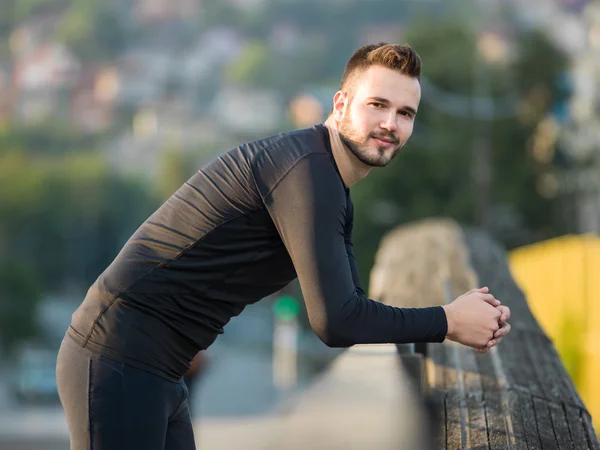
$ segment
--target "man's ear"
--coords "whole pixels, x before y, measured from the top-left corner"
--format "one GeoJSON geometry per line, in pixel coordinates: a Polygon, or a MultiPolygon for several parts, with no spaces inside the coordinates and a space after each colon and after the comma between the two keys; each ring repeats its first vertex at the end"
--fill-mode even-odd
{"type": "Polygon", "coordinates": [[[347,103],[347,95],[344,91],[339,91],[334,95],[333,102],[333,114],[336,121],[341,121],[345,112],[346,107],[347,103]]]}

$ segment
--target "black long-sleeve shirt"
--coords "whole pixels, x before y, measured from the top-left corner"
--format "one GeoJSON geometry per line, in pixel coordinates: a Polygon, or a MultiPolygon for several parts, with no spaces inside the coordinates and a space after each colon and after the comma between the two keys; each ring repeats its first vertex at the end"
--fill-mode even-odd
{"type": "Polygon", "coordinates": [[[311,128],[280,134],[242,145],[224,154],[197,172],[140,226],[111,264],[90,288],[85,299],[73,316],[69,334],[92,350],[175,381],[183,375],[197,351],[210,346],[231,318],[241,313],[245,306],[273,294],[298,276],[312,329],[326,345],[342,347],[363,343],[442,342],[447,332],[446,315],[441,307],[419,308],[395,308],[368,299],[361,287],[351,241],[353,205],[332,156],[327,127],[318,125],[311,128]]]}

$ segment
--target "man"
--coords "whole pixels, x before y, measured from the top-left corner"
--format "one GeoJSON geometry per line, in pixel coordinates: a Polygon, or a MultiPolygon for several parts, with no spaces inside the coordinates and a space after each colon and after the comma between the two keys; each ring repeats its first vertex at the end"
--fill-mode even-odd
{"type": "Polygon", "coordinates": [[[97,279],[73,317],[59,353],[57,368],[59,390],[69,426],[72,450],[167,449],[194,449],[194,443],[183,376],[197,352],[210,346],[229,320],[248,305],[276,292],[298,276],[312,329],[327,346],[343,347],[368,343],[443,342],[447,338],[486,352],[510,331],[510,312],[484,288],[466,293],[449,305],[409,309],[395,308],[367,299],[360,283],[351,240],[353,208],[348,189],[375,168],[387,165],[410,137],[420,98],[420,59],[409,46],[379,44],[359,48],[349,60],[333,102],[333,110],[326,123],[308,129],[284,133],[239,146],[202,168],[140,226],[104,273],[97,279]]]}

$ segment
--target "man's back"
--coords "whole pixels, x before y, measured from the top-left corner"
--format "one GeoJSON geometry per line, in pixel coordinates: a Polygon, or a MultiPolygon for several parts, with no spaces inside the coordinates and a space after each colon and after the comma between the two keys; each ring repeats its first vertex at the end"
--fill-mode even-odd
{"type": "Polygon", "coordinates": [[[304,158],[316,159],[325,170],[316,177],[307,176],[303,188],[320,190],[324,185],[339,191],[339,201],[346,208],[346,192],[330,151],[327,129],[321,125],[309,129],[281,134],[243,145],[223,155],[201,169],[140,226],[113,262],[91,287],[81,307],[75,312],[70,333],[89,348],[121,361],[175,380],[186,371],[187,365],[199,349],[207,348],[222,331],[223,326],[246,306],[280,289],[296,277],[295,269],[273,220],[276,208],[268,209],[272,194],[282,179],[304,158]]]}

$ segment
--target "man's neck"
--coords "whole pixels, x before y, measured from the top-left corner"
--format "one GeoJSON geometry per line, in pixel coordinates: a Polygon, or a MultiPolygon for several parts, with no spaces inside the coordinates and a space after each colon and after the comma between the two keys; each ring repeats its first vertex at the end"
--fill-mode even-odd
{"type": "Polygon", "coordinates": [[[346,187],[350,187],[355,183],[366,177],[372,168],[362,163],[342,141],[339,134],[337,121],[331,115],[324,124],[329,130],[329,135],[332,151],[336,164],[346,187]]]}

